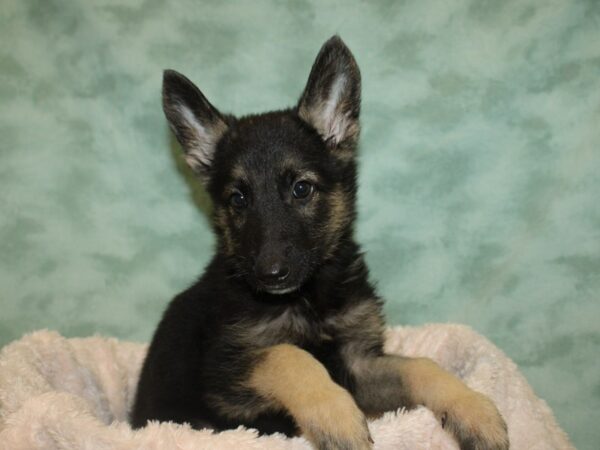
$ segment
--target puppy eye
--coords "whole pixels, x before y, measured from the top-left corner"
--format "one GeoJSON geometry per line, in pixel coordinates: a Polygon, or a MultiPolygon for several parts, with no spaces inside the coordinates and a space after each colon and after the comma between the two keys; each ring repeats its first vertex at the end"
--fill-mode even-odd
{"type": "Polygon", "coordinates": [[[304,199],[308,197],[313,191],[313,186],[311,183],[302,180],[295,183],[292,192],[293,196],[297,199],[304,199]]]}
{"type": "Polygon", "coordinates": [[[230,196],[229,201],[232,206],[237,209],[242,209],[246,207],[247,205],[247,201],[243,194],[239,192],[235,192],[230,196]]]}

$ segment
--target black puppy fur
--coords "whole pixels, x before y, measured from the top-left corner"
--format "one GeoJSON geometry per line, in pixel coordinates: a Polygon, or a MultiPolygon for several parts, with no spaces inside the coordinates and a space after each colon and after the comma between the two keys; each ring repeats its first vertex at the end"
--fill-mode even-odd
{"type": "Polygon", "coordinates": [[[504,422],[492,403],[428,360],[384,355],[382,303],[368,279],[368,270],[353,235],[356,189],[356,150],[359,132],[360,72],[352,54],[337,35],[325,43],[317,57],[298,105],[294,108],[238,118],[220,113],[188,79],[174,71],[164,72],[163,105],[167,119],[183,149],[188,163],[198,174],[215,204],[213,220],[218,250],[200,280],[172,300],[157,329],[144,364],[131,417],[132,427],[142,427],[150,420],[186,422],[197,428],[208,427],[220,430],[244,425],[265,432],[302,433],[319,449],[364,449],[372,447],[364,416],[425,403],[457,438],[462,449],[507,449],[508,443],[504,422]]]}

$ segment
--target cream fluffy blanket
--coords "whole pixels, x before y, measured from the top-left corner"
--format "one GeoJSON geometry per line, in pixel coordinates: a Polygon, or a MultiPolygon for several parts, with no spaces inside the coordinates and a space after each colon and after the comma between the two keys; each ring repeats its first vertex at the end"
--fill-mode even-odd
{"type": "MultiPolygon", "coordinates": [[[[66,339],[54,332],[40,331],[29,335],[5,347],[0,354],[0,449],[233,449],[310,449],[309,443],[302,438],[289,439],[279,435],[258,437],[255,431],[242,428],[219,433],[206,430],[196,431],[187,426],[165,423],[154,423],[143,429],[132,431],[126,421],[133,398],[138,374],[146,349],[144,345],[99,337],[66,339]]],[[[399,327],[388,330],[387,351],[410,356],[428,356],[463,379],[468,385],[492,398],[507,422],[512,449],[573,449],[567,437],[559,427],[546,403],[535,395],[513,362],[487,340],[468,328],[456,325],[430,325],[421,327],[399,327]]],[[[443,430],[429,411],[422,407],[414,410],[391,412],[368,424],[377,449],[456,449],[457,445],[443,430]]]]}

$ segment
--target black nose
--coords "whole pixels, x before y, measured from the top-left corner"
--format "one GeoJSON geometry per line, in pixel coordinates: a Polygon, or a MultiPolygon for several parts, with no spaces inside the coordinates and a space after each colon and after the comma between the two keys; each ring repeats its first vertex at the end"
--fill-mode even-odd
{"type": "Polygon", "coordinates": [[[257,276],[260,281],[268,285],[275,285],[280,283],[284,281],[289,275],[289,268],[281,263],[277,262],[272,262],[257,267],[257,276]]]}

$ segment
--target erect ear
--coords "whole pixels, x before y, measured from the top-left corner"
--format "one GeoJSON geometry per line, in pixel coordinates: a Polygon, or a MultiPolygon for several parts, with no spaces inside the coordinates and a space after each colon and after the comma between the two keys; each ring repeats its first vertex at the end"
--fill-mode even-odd
{"type": "Polygon", "coordinates": [[[226,123],[222,116],[216,108],[212,106],[202,93],[191,81],[181,74],[172,70],[165,70],[163,76],[163,86],[162,93],[163,109],[170,126],[185,153],[185,160],[192,169],[203,178],[207,179],[217,143],[227,129],[226,123]]]}
{"type": "Polygon", "coordinates": [[[360,72],[357,64],[352,54],[340,37],[336,35],[329,39],[322,47],[313,65],[307,84],[298,104],[298,114],[305,121],[314,127],[328,145],[332,148],[353,149],[357,142],[359,133],[360,93],[361,87],[360,72]]]}

